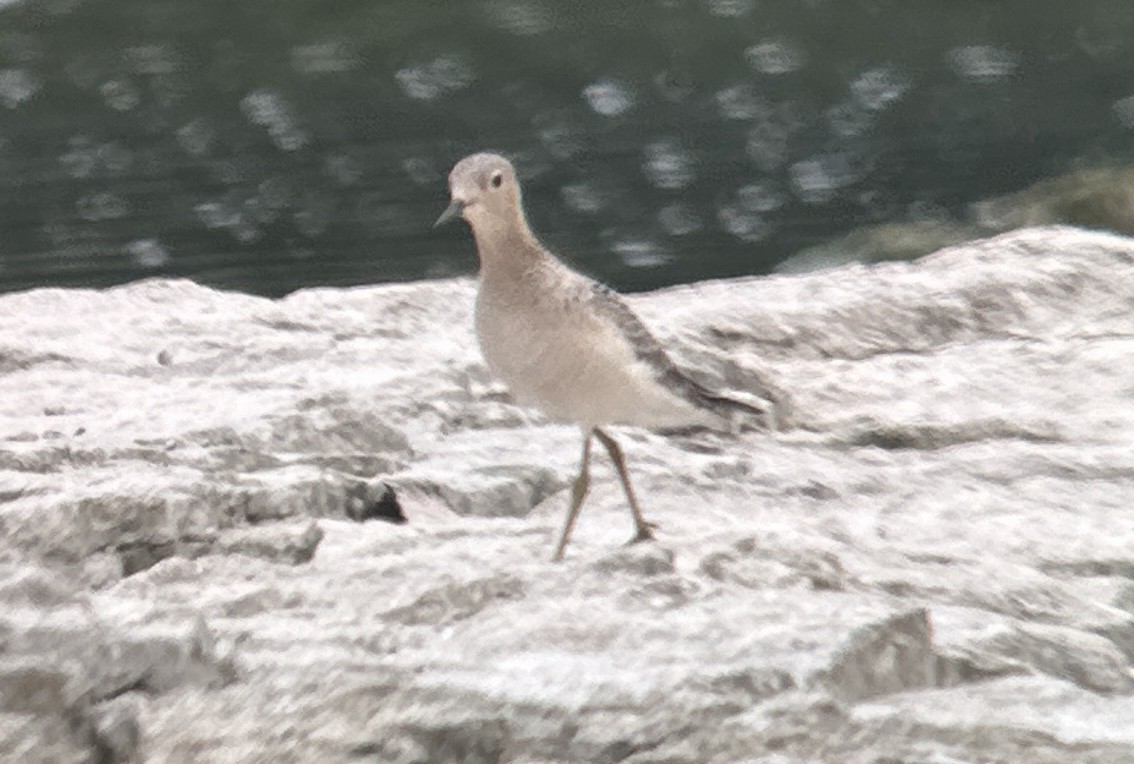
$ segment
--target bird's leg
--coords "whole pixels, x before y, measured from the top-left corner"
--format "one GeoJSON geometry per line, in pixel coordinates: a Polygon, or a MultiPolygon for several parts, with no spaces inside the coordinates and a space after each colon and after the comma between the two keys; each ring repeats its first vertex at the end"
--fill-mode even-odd
{"type": "Polygon", "coordinates": [[[598,428],[594,428],[593,432],[607,450],[616,468],[629,503],[636,529],[636,533],[629,543],[634,543],[653,539],[653,525],[645,520],[638,504],[630,482],[623,454],[616,441],[602,430],[598,428]]]}
{"type": "Polygon", "coordinates": [[[589,464],[593,430],[588,429],[583,432],[583,449],[579,472],[572,484],[571,495],[571,502],[565,525],[560,538],[553,560],[558,561],[562,560],[572,531],[589,487],[589,464]]]}

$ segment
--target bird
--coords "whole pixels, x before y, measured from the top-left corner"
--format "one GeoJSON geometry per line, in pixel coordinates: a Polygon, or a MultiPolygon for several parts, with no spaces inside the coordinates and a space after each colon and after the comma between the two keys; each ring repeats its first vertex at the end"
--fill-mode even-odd
{"type": "Polygon", "coordinates": [[[722,395],[697,382],[671,359],[662,345],[616,291],[568,266],[540,243],[527,223],[516,169],[508,159],[497,153],[475,153],[456,162],[448,177],[450,202],[433,227],[462,217],[472,229],[480,266],[475,308],[475,330],[483,358],[491,372],[505,383],[516,403],[539,410],[551,420],[579,426],[583,439],[579,470],[571,485],[568,513],[552,560],[562,560],[590,485],[591,444],[595,439],[605,448],[617,472],[635,525],[630,544],[653,539],[655,526],[646,520],[632,486],[622,448],[605,428],[614,425],[635,426],[664,432],[700,428],[723,429],[738,415],[768,423],[769,409],[722,395]]]}

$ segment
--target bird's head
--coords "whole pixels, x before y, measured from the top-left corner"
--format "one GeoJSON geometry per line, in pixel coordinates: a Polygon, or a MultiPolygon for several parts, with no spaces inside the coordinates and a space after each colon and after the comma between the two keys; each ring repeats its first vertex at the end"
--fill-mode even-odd
{"type": "Polygon", "coordinates": [[[438,226],[459,216],[464,218],[474,229],[493,227],[494,223],[510,222],[522,215],[519,185],[513,165],[502,156],[491,153],[477,153],[464,158],[455,165],[449,176],[450,204],[434,224],[438,226]]]}

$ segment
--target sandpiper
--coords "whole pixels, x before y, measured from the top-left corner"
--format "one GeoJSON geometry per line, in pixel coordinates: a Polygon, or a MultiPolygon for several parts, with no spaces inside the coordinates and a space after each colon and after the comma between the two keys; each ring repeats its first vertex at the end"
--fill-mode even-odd
{"type": "Polygon", "coordinates": [[[472,228],[480,261],[479,288],[476,301],[475,325],[481,351],[491,371],[506,383],[517,402],[539,409],[552,420],[579,425],[583,438],[581,465],[572,486],[569,513],[553,558],[561,561],[589,486],[589,468],[592,440],[596,437],[610,455],[626,495],[636,527],[631,543],[653,538],[652,525],[645,520],[633,491],[621,447],[602,427],[609,425],[628,425],[660,430],[727,426],[733,414],[766,417],[765,409],[717,394],[692,379],[673,362],[657,340],[616,292],[566,266],[541,245],[526,223],[516,171],[508,159],[493,153],[476,153],[459,161],[448,176],[451,202],[434,226],[462,216],[472,228]]]}

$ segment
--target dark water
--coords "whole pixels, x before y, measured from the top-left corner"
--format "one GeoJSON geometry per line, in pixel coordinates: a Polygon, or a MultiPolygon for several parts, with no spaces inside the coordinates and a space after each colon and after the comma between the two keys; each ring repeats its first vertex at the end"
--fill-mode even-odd
{"type": "Polygon", "coordinates": [[[868,223],[959,216],[973,200],[1014,190],[1078,165],[1127,163],[1134,152],[1134,3],[1129,0],[668,0],[616,3],[607,0],[345,1],[0,0],[0,287],[7,290],[43,285],[107,285],[150,275],[186,275],[206,284],[276,295],[307,285],[368,283],[471,272],[476,265],[466,231],[428,228],[445,203],[444,174],[460,155],[490,147],[511,154],[522,169],[531,221],[544,238],[585,270],[629,290],[717,276],[765,272],[795,251],[868,223]]]}

